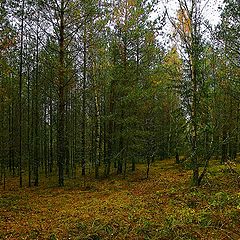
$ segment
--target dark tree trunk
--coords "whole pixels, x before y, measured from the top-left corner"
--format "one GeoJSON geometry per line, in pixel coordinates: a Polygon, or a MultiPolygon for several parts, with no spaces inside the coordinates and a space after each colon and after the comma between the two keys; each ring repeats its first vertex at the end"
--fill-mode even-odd
{"type": "Polygon", "coordinates": [[[19,79],[19,165],[20,187],[22,187],[22,98],[23,72],[23,47],[24,29],[24,16],[25,4],[25,0],[22,0],[21,19],[21,24],[20,49],[20,60],[19,79]]]}
{"type": "Polygon", "coordinates": [[[39,45],[38,37],[39,39],[38,26],[37,28],[37,33],[36,38],[37,36],[36,49],[36,70],[35,95],[34,93],[35,101],[35,124],[34,129],[35,133],[34,140],[34,186],[38,186],[39,184],[39,157],[40,153],[39,148],[39,138],[40,140],[39,131],[39,48],[38,43],[39,45]]]}
{"type": "Polygon", "coordinates": [[[87,65],[87,50],[86,27],[86,22],[85,20],[84,32],[83,55],[84,53],[83,60],[83,83],[82,108],[82,129],[81,133],[82,139],[82,150],[81,155],[82,159],[81,162],[82,172],[82,176],[85,176],[86,174],[86,153],[85,149],[86,145],[86,91],[87,65]]]}
{"type": "Polygon", "coordinates": [[[64,22],[64,0],[61,0],[60,19],[60,24],[59,28],[60,32],[59,43],[59,76],[58,91],[59,95],[58,108],[58,126],[57,130],[58,140],[58,164],[59,186],[64,186],[64,175],[65,153],[65,80],[65,66],[64,62],[65,48],[65,41],[64,37],[65,33],[64,34],[65,29],[64,22]]]}
{"type": "Polygon", "coordinates": [[[180,164],[180,162],[179,153],[177,151],[175,156],[176,162],[176,164],[180,164]]]}

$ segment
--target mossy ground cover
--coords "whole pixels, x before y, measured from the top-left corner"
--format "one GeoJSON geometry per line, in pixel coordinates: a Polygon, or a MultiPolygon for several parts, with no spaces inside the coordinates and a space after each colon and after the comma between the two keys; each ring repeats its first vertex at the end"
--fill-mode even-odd
{"type": "Polygon", "coordinates": [[[0,190],[0,239],[90,239],[94,240],[107,239],[208,239],[240,239],[240,191],[237,177],[229,171],[226,166],[215,164],[211,165],[201,187],[197,188],[190,186],[191,171],[185,169],[181,166],[174,164],[174,160],[164,160],[166,161],[155,162],[151,167],[149,179],[145,179],[146,165],[138,165],[136,173],[129,173],[126,177],[113,175],[107,179],[95,180],[89,177],[85,179],[85,187],[82,178],[66,179],[66,187],[60,188],[54,186],[55,180],[50,178],[43,180],[40,187],[19,189],[15,178],[8,179],[6,191],[0,190]]]}

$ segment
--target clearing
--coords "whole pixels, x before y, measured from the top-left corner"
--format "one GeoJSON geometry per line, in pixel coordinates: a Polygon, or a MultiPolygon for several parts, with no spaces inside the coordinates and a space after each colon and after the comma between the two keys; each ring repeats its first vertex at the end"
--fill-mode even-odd
{"type": "Polygon", "coordinates": [[[49,178],[40,183],[40,187],[19,189],[16,178],[7,179],[7,191],[0,190],[0,239],[84,239],[94,240],[107,239],[185,239],[219,239],[240,239],[240,195],[238,178],[225,166],[215,164],[210,167],[202,186],[198,189],[190,186],[191,171],[177,165],[171,159],[153,163],[151,167],[149,179],[145,179],[146,165],[138,165],[136,173],[129,173],[125,179],[121,176],[113,176],[108,179],[95,180],[91,178],[86,178],[86,187],[82,187],[83,179],[66,179],[66,187],[60,188],[50,184],[53,180],[49,178]]]}

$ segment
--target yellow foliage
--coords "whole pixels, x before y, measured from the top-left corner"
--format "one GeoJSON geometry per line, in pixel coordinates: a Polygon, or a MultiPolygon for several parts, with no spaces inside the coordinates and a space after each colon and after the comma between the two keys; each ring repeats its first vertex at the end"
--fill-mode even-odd
{"type": "Polygon", "coordinates": [[[191,21],[190,17],[187,12],[186,10],[180,10],[182,9],[178,10],[177,14],[178,22],[178,28],[185,33],[190,33],[191,29],[191,21]]]}
{"type": "Polygon", "coordinates": [[[135,6],[136,4],[136,0],[128,0],[128,5],[131,6],[135,6]]]}

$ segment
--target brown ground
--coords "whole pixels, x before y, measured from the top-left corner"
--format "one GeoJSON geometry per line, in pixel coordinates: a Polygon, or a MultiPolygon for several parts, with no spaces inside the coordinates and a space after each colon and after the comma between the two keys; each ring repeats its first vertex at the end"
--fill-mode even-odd
{"type": "Polygon", "coordinates": [[[146,165],[139,165],[137,170],[134,174],[130,173],[124,180],[122,176],[113,176],[108,179],[96,180],[88,178],[83,189],[83,179],[66,180],[66,188],[53,187],[55,179],[48,178],[41,182],[41,186],[36,188],[26,188],[18,189],[16,179],[8,177],[6,191],[2,191],[2,185],[0,185],[0,239],[90,239],[94,240],[103,239],[181,239],[204,239],[209,240],[214,239],[218,240],[225,239],[240,239],[240,194],[237,176],[229,172],[227,167],[215,165],[211,167],[201,187],[197,189],[190,186],[191,171],[185,169],[181,166],[177,166],[171,159],[152,164],[149,179],[145,179],[146,165]]]}

